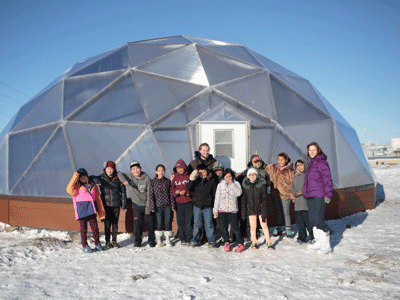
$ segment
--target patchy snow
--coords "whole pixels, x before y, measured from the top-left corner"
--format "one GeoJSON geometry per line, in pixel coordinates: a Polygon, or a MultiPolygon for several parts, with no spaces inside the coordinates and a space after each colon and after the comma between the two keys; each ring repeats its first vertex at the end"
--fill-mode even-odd
{"type": "MultiPolygon", "coordinates": [[[[247,250],[242,253],[224,252],[223,248],[209,249],[205,246],[192,249],[177,244],[173,247],[151,248],[145,243],[143,248],[134,248],[130,234],[118,235],[122,248],[91,254],[83,254],[79,241],[73,241],[69,232],[31,229],[25,228],[21,231],[4,232],[5,224],[0,224],[0,299],[38,299],[49,298],[72,299],[217,299],[229,298],[236,299],[400,299],[400,166],[375,166],[374,170],[378,181],[378,196],[379,204],[376,209],[360,213],[338,220],[327,221],[335,233],[330,241],[334,249],[332,254],[320,255],[308,250],[306,245],[299,245],[293,240],[278,238],[272,239],[276,246],[276,251],[269,251],[264,243],[258,250],[247,250]]],[[[261,236],[259,242],[265,242],[261,236]]]]}

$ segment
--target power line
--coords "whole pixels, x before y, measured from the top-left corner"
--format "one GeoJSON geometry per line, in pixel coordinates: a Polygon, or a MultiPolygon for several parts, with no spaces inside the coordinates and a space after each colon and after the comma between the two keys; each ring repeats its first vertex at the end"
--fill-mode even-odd
{"type": "Polygon", "coordinates": [[[18,103],[23,104],[24,104],[24,103],[15,99],[1,93],[0,94],[2,96],[8,98],[18,103]]]}
{"type": "Polygon", "coordinates": [[[21,94],[29,98],[31,98],[31,96],[27,95],[24,93],[18,90],[17,90],[14,88],[0,81],[0,85],[1,84],[21,94]]]}

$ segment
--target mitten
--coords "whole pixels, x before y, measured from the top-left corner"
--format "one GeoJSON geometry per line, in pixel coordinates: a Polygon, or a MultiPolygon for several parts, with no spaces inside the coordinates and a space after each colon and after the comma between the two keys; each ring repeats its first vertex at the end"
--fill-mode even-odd
{"type": "Polygon", "coordinates": [[[189,178],[190,180],[191,181],[197,180],[196,179],[198,175],[198,170],[194,170],[191,174],[189,178]]]}
{"type": "Polygon", "coordinates": [[[324,202],[326,203],[330,203],[331,199],[327,197],[324,197],[324,202]]]}

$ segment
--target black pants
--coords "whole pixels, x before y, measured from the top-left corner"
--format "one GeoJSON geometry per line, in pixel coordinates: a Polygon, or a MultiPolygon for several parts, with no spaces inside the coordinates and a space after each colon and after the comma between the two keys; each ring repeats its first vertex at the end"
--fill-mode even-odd
{"type": "Polygon", "coordinates": [[[301,211],[295,211],[296,225],[297,223],[298,231],[298,240],[302,240],[300,241],[306,242],[307,234],[307,230],[310,236],[310,240],[313,240],[314,238],[311,224],[309,220],[309,215],[308,211],[303,210],[301,211]]]}
{"type": "Polygon", "coordinates": [[[276,226],[283,226],[284,224],[284,218],[282,202],[280,198],[273,198],[273,203],[275,212],[276,220],[276,226]]]}
{"type": "Polygon", "coordinates": [[[152,215],[150,213],[149,215],[145,214],[145,206],[139,206],[133,203],[132,204],[133,213],[134,221],[134,235],[135,243],[142,243],[143,221],[144,221],[146,225],[148,232],[148,242],[151,243],[155,243],[154,223],[154,219],[152,215]]]}
{"type": "Polygon", "coordinates": [[[177,203],[177,222],[179,230],[179,236],[180,240],[188,243],[191,241],[193,233],[193,202],[183,204],[177,203]]]}
{"type": "Polygon", "coordinates": [[[111,226],[112,228],[112,241],[115,242],[117,241],[118,226],[120,211],[120,207],[116,207],[104,206],[106,214],[105,222],[104,223],[105,233],[105,237],[106,243],[110,242],[110,236],[111,226]]]}
{"type": "Polygon", "coordinates": [[[243,239],[240,232],[238,219],[237,217],[237,213],[220,213],[219,212],[218,217],[221,223],[221,229],[224,242],[225,243],[230,241],[229,238],[228,225],[230,224],[231,226],[237,242],[239,244],[243,244],[243,239]]]}

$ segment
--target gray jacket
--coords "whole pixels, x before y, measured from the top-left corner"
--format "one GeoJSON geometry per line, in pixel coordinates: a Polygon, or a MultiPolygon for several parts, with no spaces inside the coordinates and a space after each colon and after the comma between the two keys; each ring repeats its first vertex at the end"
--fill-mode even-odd
{"type": "Polygon", "coordinates": [[[150,183],[151,181],[149,177],[145,172],[141,172],[141,176],[139,179],[134,176],[130,173],[118,172],[118,176],[119,180],[123,183],[127,181],[132,202],[138,206],[145,206],[145,214],[150,214],[150,205],[149,201],[150,183]]]}
{"type": "Polygon", "coordinates": [[[291,186],[291,192],[292,194],[295,198],[295,211],[300,211],[304,210],[307,211],[308,209],[307,203],[305,197],[304,199],[303,194],[296,196],[296,195],[300,190],[302,193],[305,179],[305,172],[307,169],[308,164],[307,160],[301,158],[297,159],[302,161],[305,169],[303,173],[299,173],[295,167],[295,174],[292,181],[291,186]]]}

